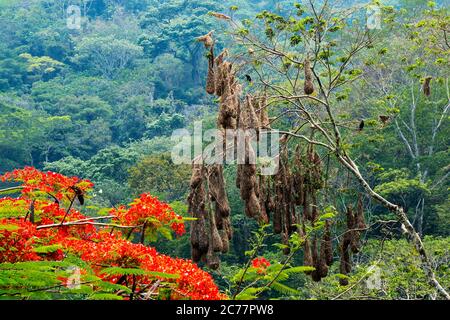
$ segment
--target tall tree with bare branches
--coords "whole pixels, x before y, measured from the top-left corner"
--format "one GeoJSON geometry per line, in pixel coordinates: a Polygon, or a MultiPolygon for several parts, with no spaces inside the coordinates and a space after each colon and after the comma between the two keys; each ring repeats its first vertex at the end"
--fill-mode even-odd
{"type": "MultiPolygon", "coordinates": [[[[239,21],[228,19],[233,37],[236,42],[235,58],[239,63],[237,70],[248,75],[253,75],[251,84],[244,88],[244,92],[263,91],[269,95],[267,107],[280,116],[272,119],[272,128],[280,120],[284,120],[283,127],[287,124],[291,127],[282,132],[285,136],[282,143],[297,138],[302,140],[334,158],[339,165],[347,170],[359,184],[369,197],[396,215],[406,236],[414,246],[420,257],[422,267],[430,283],[445,299],[450,299],[450,295],[437,279],[428,253],[425,248],[420,235],[411,222],[402,206],[390,201],[375,190],[375,186],[362,174],[360,160],[351,147],[353,137],[364,128],[364,121],[347,121],[341,102],[347,98],[353,84],[361,80],[366,70],[362,69],[358,57],[369,50],[377,50],[382,35],[390,31],[389,26],[395,17],[394,8],[380,5],[364,6],[348,8],[329,1],[317,1],[309,0],[295,6],[289,10],[280,9],[279,13],[265,11],[257,15],[256,23],[249,20],[239,21]]],[[[400,121],[394,114],[380,114],[378,126],[385,126],[400,121]]],[[[439,129],[440,125],[437,121],[434,131],[439,129]]]]}

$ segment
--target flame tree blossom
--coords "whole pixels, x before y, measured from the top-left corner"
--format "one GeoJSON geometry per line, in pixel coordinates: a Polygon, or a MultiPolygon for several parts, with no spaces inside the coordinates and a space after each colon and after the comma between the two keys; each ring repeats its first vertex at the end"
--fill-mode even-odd
{"type": "MultiPolygon", "coordinates": [[[[143,194],[129,205],[109,210],[113,222],[118,224],[95,223],[95,218],[89,217],[72,207],[73,200],[81,194],[87,196],[94,186],[91,182],[74,177],[68,177],[52,172],[42,172],[29,166],[21,170],[15,170],[0,177],[1,181],[20,182],[21,197],[17,198],[6,197],[0,199],[0,263],[11,263],[31,261],[62,261],[69,255],[75,255],[85,261],[98,277],[113,284],[120,284],[131,288],[134,296],[145,296],[147,292],[152,298],[169,299],[215,300],[228,298],[220,292],[211,275],[201,269],[190,260],[174,258],[158,253],[155,248],[126,240],[119,228],[113,227],[124,225],[133,226],[147,223],[148,228],[155,230],[159,228],[168,228],[177,235],[185,233],[183,218],[175,213],[171,207],[149,194],[143,194]],[[29,218],[32,212],[33,219],[29,218]]],[[[62,284],[67,279],[61,279],[62,284]]]]}

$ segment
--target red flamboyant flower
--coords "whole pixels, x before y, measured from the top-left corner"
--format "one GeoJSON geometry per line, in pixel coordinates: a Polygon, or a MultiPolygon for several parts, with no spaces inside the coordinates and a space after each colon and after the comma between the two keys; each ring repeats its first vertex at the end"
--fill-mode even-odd
{"type": "MultiPolygon", "coordinates": [[[[17,199],[9,198],[0,198],[0,216],[7,218],[0,219],[0,262],[12,262],[42,260],[63,260],[67,252],[76,255],[88,263],[97,275],[105,281],[116,283],[121,279],[127,283],[136,281],[135,292],[145,290],[161,281],[166,289],[171,289],[169,299],[199,299],[211,300],[226,299],[226,296],[220,293],[211,276],[189,260],[172,258],[158,253],[154,248],[131,242],[122,238],[122,234],[117,231],[111,232],[108,226],[97,227],[88,222],[89,218],[73,208],[67,209],[61,206],[60,200],[66,197],[70,200],[77,196],[77,192],[87,192],[94,186],[88,181],[74,177],[70,178],[51,172],[44,173],[30,167],[21,170],[17,170],[0,177],[4,181],[15,181],[23,183],[22,197],[17,199]],[[136,268],[150,272],[148,275],[126,276],[103,274],[102,269],[107,267],[136,268]],[[58,244],[61,248],[49,253],[41,254],[36,253],[35,248],[42,246],[49,246],[58,244]],[[33,210],[33,218],[34,224],[24,219],[33,210]],[[59,225],[63,218],[68,225],[59,225]],[[42,197],[42,193],[52,197],[42,197]],[[15,220],[11,217],[22,217],[15,220]]],[[[147,194],[143,194],[128,207],[123,206],[111,212],[122,225],[139,225],[143,224],[156,229],[168,225],[178,236],[185,232],[183,218],[175,213],[170,206],[147,194]]],[[[63,282],[68,279],[60,278],[63,282]]]]}
{"type": "Polygon", "coordinates": [[[13,263],[21,261],[33,261],[42,259],[34,252],[34,244],[37,239],[36,235],[37,233],[36,226],[21,219],[0,219],[0,246],[1,250],[0,259],[0,263],[7,262],[13,263]]]}
{"type": "Polygon", "coordinates": [[[25,216],[30,207],[31,201],[27,199],[20,198],[16,198],[6,197],[4,198],[0,198],[0,216],[5,218],[25,216]]]}
{"type": "Polygon", "coordinates": [[[93,187],[93,183],[88,180],[81,180],[77,177],[66,177],[60,174],[52,172],[42,172],[33,167],[26,167],[23,169],[17,169],[11,172],[7,173],[0,177],[3,182],[7,181],[18,182],[22,182],[22,195],[28,198],[32,198],[35,196],[34,192],[41,192],[50,195],[60,201],[66,196],[67,196],[69,200],[73,198],[78,194],[84,194],[93,187]]]}
{"type": "Polygon", "coordinates": [[[256,269],[258,273],[265,273],[267,268],[271,265],[269,261],[265,258],[263,257],[259,257],[252,260],[252,267],[256,269]]]}
{"type": "Polygon", "coordinates": [[[185,228],[182,217],[176,214],[171,207],[167,204],[159,201],[157,197],[154,197],[148,193],[144,193],[139,198],[134,200],[134,202],[130,204],[130,208],[128,210],[125,206],[121,206],[118,210],[111,210],[111,214],[116,216],[121,224],[130,226],[146,224],[151,227],[152,226],[156,229],[164,225],[169,225],[174,232],[178,235],[183,235],[185,232],[185,228]]]}
{"type": "MultiPolygon", "coordinates": [[[[184,299],[188,298],[192,299],[213,300],[223,299],[226,297],[220,293],[211,276],[199,268],[190,261],[181,259],[175,259],[158,253],[154,248],[145,246],[141,244],[134,244],[128,241],[106,232],[100,232],[88,241],[80,240],[72,238],[67,238],[63,243],[69,252],[80,255],[82,259],[91,263],[98,274],[105,280],[117,283],[119,277],[115,276],[107,276],[101,274],[102,266],[108,265],[124,268],[139,268],[147,271],[160,273],[178,275],[177,279],[165,279],[161,277],[162,280],[176,285],[176,290],[172,294],[171,299],[184,299]]],[[[148,285],[155,281],[154,277],[144,276],[139,276],[135,279],[142,285],[148,285]]]]}

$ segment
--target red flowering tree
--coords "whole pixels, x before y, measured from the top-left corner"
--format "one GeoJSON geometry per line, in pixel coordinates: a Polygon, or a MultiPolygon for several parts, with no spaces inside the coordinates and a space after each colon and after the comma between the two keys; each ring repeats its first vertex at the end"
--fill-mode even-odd
{"type": "Polygon", "coordinates": [[[15,170],[0,177],[3,182],[21,183],[18,187],[9,188],[8,191],[20,191],[20,198],[5,197],[0,199],[0,296],[27,298],[64,298],[68,292],[76,294],[78,298],[133,299],[206,299],[214,300],[227,298],[218,289],[210,275],[188,260],[172,258],[158,253],[154,248],[145,245],[145,239],[153,240],[160,234],[170,239],[172,233],[179,235],[185,234],[184,219],[173,211],[171,207],[149,194],[143,194],[129,205],[109,210],[108,216],[102,215],[91,217],[85,215],[75,208],[83,205],[94,187],[92,182],[74,177],[68,177],[52,172],[42,172],[30,166],[20,170],[15,170]],[[127,240],[134,233],[140,233],[142,243],[136,244],[127,240]],[[47,284],[43,279],[49,279],[47,284]]]}
{"type": "Polygon", "coordinates": [[[142,230],[141,235],[141,242],[143,243],[145,238],[146,232],[151,232],[152,239],[156,237],[155,232],[158,232],[167,237],[170,238],[170,232],[173,231],[178,235],[182,235],[185,233],[185,229],[182,217],[176,214],[168,204],[160,202],[157,198],[149,194],[142,194],[140,198],[136,199],[130,204],[129,208],[122,206],[117,209],[112,209],[110,212],[121,225],[134,225],[141,226],[142,230]]]}
{"type": "Polygon", "coordinates": [[[253,259],[251,263],[253,268],[254,268],[257,273],[262,274],[266,273],[267,268],[270,267],[271,264],[270,263],[266,258],[262,257],[258,257],[258,258],[253,259]]]}

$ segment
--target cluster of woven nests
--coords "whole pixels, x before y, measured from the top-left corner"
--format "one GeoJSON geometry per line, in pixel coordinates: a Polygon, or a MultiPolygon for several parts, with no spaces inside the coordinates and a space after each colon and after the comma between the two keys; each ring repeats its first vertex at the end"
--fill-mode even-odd
{"type": "MultiPolygon", "coordinates": [[[[262,225],[272,221],[274,232],[281,235],[282,241],[285,245],[284,254],[290,254],[289,239],[292,232],[299,232],[304,238],[304,266],[314,266],[315,270],[309,273],[314,281],[318,281],[327,276],[329,267],[333,264],[333,246],[331,234],[331,221],[327,219],[321,236],[315,235],[310,240],[306,235],[306,225],[314,226],[319,219],[318,195],[324,184],[321,159],[312,144],[301,150],[297,147],[293,159],[289,159],[286,147],[279,157],[279,170],[275,176],[264,176],[259,174],[254,160],[256,156],[251,142],[259,136],[245,135],[244,162],[238,163],[236,184],[245,205],[245,214],[262,225]]],[[[225,189],[225,181],[223,175],[223,166],[219,164],[207,165],[197,159],[194,163],[190,187],[189,210],[196,219],[192,224],[191,233],[192,257],[195,262],[204,261],[211,269],[218,269],[220,262],[218,253],[225,253],[229,251],[232,234],[229,203],[225,189]]],[[[205,46],[209,51],[208,57],[209,65],[206,89],[209,94],[214,94],[220,98],[220,103],[217,124],[218,129],[225,135],[227,130],[232,129],[252,130],[257,133],[262,129],[270,129],[270,122],[267,111],[267,99],[265,95],[252,96],[248,94],[241,102],[242,86],[238,83],[233,65],[225,59],[229,53],[225,50],[215,58],[213,41],[206,34],[205,46]]],[[[340,245],[341,266],[340,272],[347,275],[351,270],[350,254],[359,251],[360,231],[353,231],[365,227],[362,201],[360,197],[357,211],[354,215],[350,207],[347,211],[347,229],[340,245]]]]}
{"type": "MultiPolygon", "coordinates": [[[[190,185],[191,191],[188,198],[189,210],[196,219],[192,224],[191,235],[192,258],[195,262],[204,261],[210,269],[215,269],[219,268],[220,260],[217,254],[229,252],[229,242],[232,237],[232,232],[230,218],[230,208],[225,188],[225,181],[223,175],[223,168],[222,164],[205,165],[203,159],[195,159],[193,167],[193,172],[190,185]]],[[[209,65],[206,91],[210,94],[214,94],[220,97],[220,110],[217,123],[218,128],[223,134],[223,141],[226,141],[225,130],[230,129],[236,129],[239,104],[239,97],[241,93],[241,88],[236,79],[231,63],[225,60],[227,54],[226,50],[216,57],[214,51],[214,44],[211,33],[197,39],[205,43],[205,47],[209,49],[208,60],[209,65]]]]}
{"type": "MultiPolygon", "coordinates": [[[[352,206],[347,206],[346,214],[347,220],[347,230],[341,240],[340,247],[340,273],[346,275],[350,273],[352,269],[351,258],[351,254],[355,254],[359,252],[361,245],[360,243],[361,233],[368,228],[367,227],[364,218],[364,212],[362,196],[360,194],[358,201],[356,213],[352,206]]],[[[340,278],[340,285],[348,285],[348,278],[340,278]]]]}
{"type": "Polygon", "coordinates": [[[217,164],[208,166],[201,164],[193,164],[193,172],[190,184],[191,190],[188,200],[189,204],[189,211],[196,220],[192,222],[191,231],[191,236],[192,258],[194,262],[204,261],[211,269],[218,269],[220,262],[217,253],[225,253],[229,251],[230,244],[229,243],[232,237],[232,231],[230,217],[230,208],[225,189],[225,184],[222,165],[217,164]]]}

